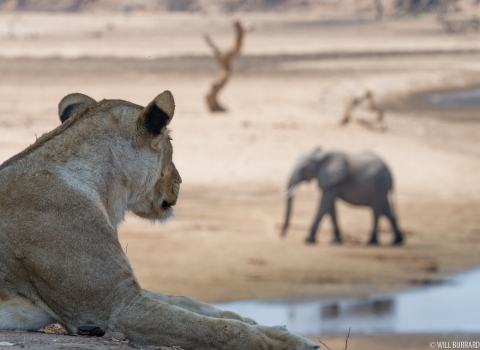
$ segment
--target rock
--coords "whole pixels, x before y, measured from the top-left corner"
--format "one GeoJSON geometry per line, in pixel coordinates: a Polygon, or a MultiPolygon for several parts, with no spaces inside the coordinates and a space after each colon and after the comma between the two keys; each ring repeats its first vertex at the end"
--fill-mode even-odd
{"type": "Polygon", "coordinates": [[[123,333],[119,332],[113,332],[111,336],[111,339],[114,341],[120,342],[125,340],[125,335],[123,333]]]}
{"type": "Polygon", "coordinates": [[[59,324],[52,324],[43,328],[41,331],[48,334],[65,335],[66,333],[63,327],[59,324]]]}

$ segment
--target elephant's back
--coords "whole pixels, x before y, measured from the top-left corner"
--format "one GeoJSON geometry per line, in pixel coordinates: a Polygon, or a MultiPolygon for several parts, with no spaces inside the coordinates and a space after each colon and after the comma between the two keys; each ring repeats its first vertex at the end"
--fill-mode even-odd
{"type": "Polygon", "coordinates": [[[373,153],[369,152],[361,152],[363,153],[352,154],[348,156],[349,166],[349,176],[347,182],[344,187],[341,196],[344,199],[353,204],[360,205],[369,205],[379,197],[385,197],[388,192],[392,189],[393,181],[391,174],[387,166],[380,157],[373,153]]]}
{"type": "Polygon", "coordinates": [[[388,190],[392,188],[393,184],[393,180],[389,169],[385,162],[377,155],[371,152],[364,152],[350,155],[349,161],[351,174],[360,181],[367,183],[370,182],[380,185],[388,190]]]}

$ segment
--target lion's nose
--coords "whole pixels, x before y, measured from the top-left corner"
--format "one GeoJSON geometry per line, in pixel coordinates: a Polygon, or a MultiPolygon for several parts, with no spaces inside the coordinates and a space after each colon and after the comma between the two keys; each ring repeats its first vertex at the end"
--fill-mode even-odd
{"type": "Polygon", "coordinates": [[[182,183],[182,179],[180,175],[180,174],[176,168],[175,164],[172,162],[171,164],[172,168],[173,176],[175,180],[176,183],[180,184],[182,183]]]}
{"type": "Polygon", "coordinates": [[[162,203],[162,209],[166,210],[172,207],[172,205],[175,205],[164,200],[162,203]]]}

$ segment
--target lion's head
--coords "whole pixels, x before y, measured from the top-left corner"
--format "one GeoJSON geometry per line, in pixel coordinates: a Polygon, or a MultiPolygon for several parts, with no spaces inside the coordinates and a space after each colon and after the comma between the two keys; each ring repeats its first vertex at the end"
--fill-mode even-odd
{"type": "MultiPolygon", "coordinates": [[[[179,194],[180,185],[182,180],[172,160],[173,147],[167,126],[173,117],[175,107],[173,96],[169,91],[164,91],[145,107],[138,106],[128,102],[119,100],[105,100],[98,102],[88,96],[77,93],[68,95],[62,99],[59,105],[59,115],[64,127],[68,127],[67,123],[80,122],[87,125],[89,120],[95,120],[89,124],[91,128],[101,129],[105,126],[109,130],[115,125],[115,139],[105,141],[99,149],[109,154],[107,157],[111,163],[112,181],[121,182],[127,190],[128,194],[122,193],[121,186],[116,195],[126,197],[127,209],[142,217],[153,221],[164,220],[171,216],[179,194]],[[117,171],[123,167],[127,171],[117,171]]],[[[106,139],[105,132],[100,130],[101,138],[106,139]]]]}

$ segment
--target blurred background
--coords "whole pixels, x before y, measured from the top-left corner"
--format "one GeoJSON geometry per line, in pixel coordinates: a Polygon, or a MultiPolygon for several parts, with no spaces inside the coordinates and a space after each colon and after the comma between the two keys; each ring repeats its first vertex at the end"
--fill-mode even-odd
{"type": "Polygon", "coordinates": [[[176,100],[176,114],[171,124],[175,162],[183,181],[175,218],[162,225],[152,225],[130,214],[120,230],[120,239],[143,287],[157,291],[191,296],[236,311],[269,325],[284,324],[291,330],[327,344],[332,349],[344,348],[347,331],[351,328],[348,349],[426,349],[435,341],[480,340],[480,302],[476,298],[480,291],[480,185],[480,35],[479,0],[150,0],[0,0],[0,162],[8,159],[60,124],[56,107],[63,96],[77,91],[97,99],[124,99],[144,106],[163,90],[171,90],[176,100]],[[317,146],[352,153],[368,150],[380,155],[393,174],[395,210],[406,244],[393,248],[390,224],[381,218],[378,247],[367,246],[372,224],[371,209],[337,201],[338,220],[343,236],[343,245],[331,245],[332,227],[329,216],[322,220],[315,245],[304,244],[321,195],[314,181],[297,188],[288,236],[281,238],[287,181],[298,157],[317,146]],[[219,109],[211,108],[212,92],[219,109]]]}

